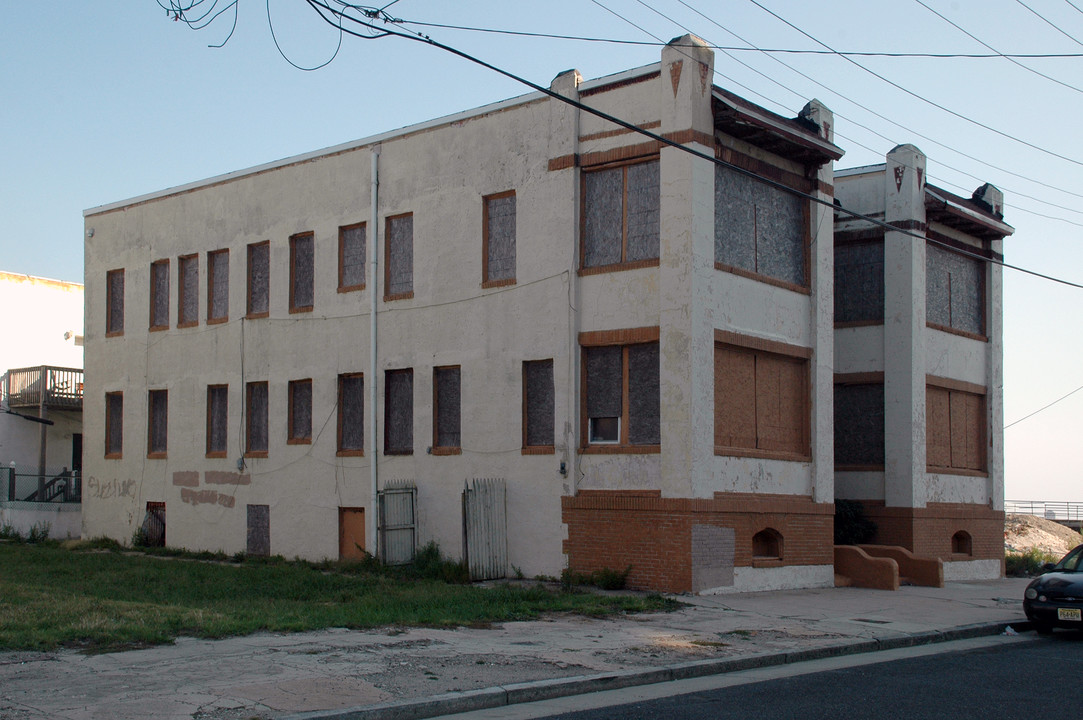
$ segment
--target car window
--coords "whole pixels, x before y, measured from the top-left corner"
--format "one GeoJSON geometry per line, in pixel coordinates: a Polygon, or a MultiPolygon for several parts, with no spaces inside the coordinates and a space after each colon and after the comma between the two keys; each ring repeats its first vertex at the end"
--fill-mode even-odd
{"type": "Polygon", "coordinates": [[[1059,562],[1055,569],[1061,571],[1075,572],[1079,570],[1080,562],[1083,557],[1083,546],[1079,546],[1074,549],[1059,562]]]}

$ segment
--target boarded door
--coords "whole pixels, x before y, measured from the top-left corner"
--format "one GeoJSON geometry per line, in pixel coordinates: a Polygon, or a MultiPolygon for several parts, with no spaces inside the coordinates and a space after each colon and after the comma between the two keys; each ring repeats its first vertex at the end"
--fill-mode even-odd
{"type": "Polygon", "coordinates": [[[390,486],[379,492],[379,545],[380,560],[386,564],[405,564],[413,561],[416,548],[416,485],[390,486]]]}
{"type": "Polygon", "coordinates": [[[353,559],[362,559],[365,554],[365,527],[364,508],[355,508],[339,507],[339,557],[344,560],[353,559]]]}
{"type": "Polygon", "coordinates": [[[270,556],[269,519],[269,506],[247,504],[247,531],[246,554],[256,556],[270,556]]]}
{"type": "Polygon", "coordinates": [[[475,479],[466,485],[462,496],[463,514],[463,542],[465,558],[472,580],[506,578],[508,565],[507,550],[506,499],[506,484],[504,479],[475,479]]]}

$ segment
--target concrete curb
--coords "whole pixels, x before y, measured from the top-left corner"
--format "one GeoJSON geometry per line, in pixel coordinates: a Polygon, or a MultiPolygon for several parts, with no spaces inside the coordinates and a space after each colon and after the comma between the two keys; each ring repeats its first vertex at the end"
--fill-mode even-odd
{"type": "Polygon", "coordinates": [[[700,660],[657,667],[518,683],[470,691],[450,693],[420,698],[391,701],[346,709],[308,712],[286,716],[283,720],[413,720],[569,696],[795,663],[1002,634],[1009,626],[1018,632],[1030,630],[1030,622],[1018,621],[975,624],[888,638],[850,640],[834,645],[795,651],[715,660],[700,660]]]}

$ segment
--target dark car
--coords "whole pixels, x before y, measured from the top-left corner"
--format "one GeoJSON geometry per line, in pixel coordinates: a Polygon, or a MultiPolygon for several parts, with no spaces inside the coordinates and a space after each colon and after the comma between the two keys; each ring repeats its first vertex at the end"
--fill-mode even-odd
{"type": "Polygon", "coordinates": [[[1032,581],[1025,590],[1023,603],[1025,614],[1039,634],[1047,634],[1055,627],[1083,630],[1083,545],[1078,545],[1057,563],[1046,565],[1046,572],[1032,581]]]}

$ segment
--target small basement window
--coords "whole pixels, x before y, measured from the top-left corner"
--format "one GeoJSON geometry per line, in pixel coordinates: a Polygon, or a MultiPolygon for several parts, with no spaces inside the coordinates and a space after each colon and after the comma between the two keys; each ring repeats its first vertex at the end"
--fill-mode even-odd
{"type": "Polygon", "coordinates": [[[965,531],[957,531],[952,537],[952,554],[972,555],[972,537],[965,531]]]}
{"type": "Polygon", "coordinates": [[[759,559],[781,559],[782,555],[782,535],[772,528],[767,528],[754,535],[752,540],[753,552],[753,557],[759,559]]]}

